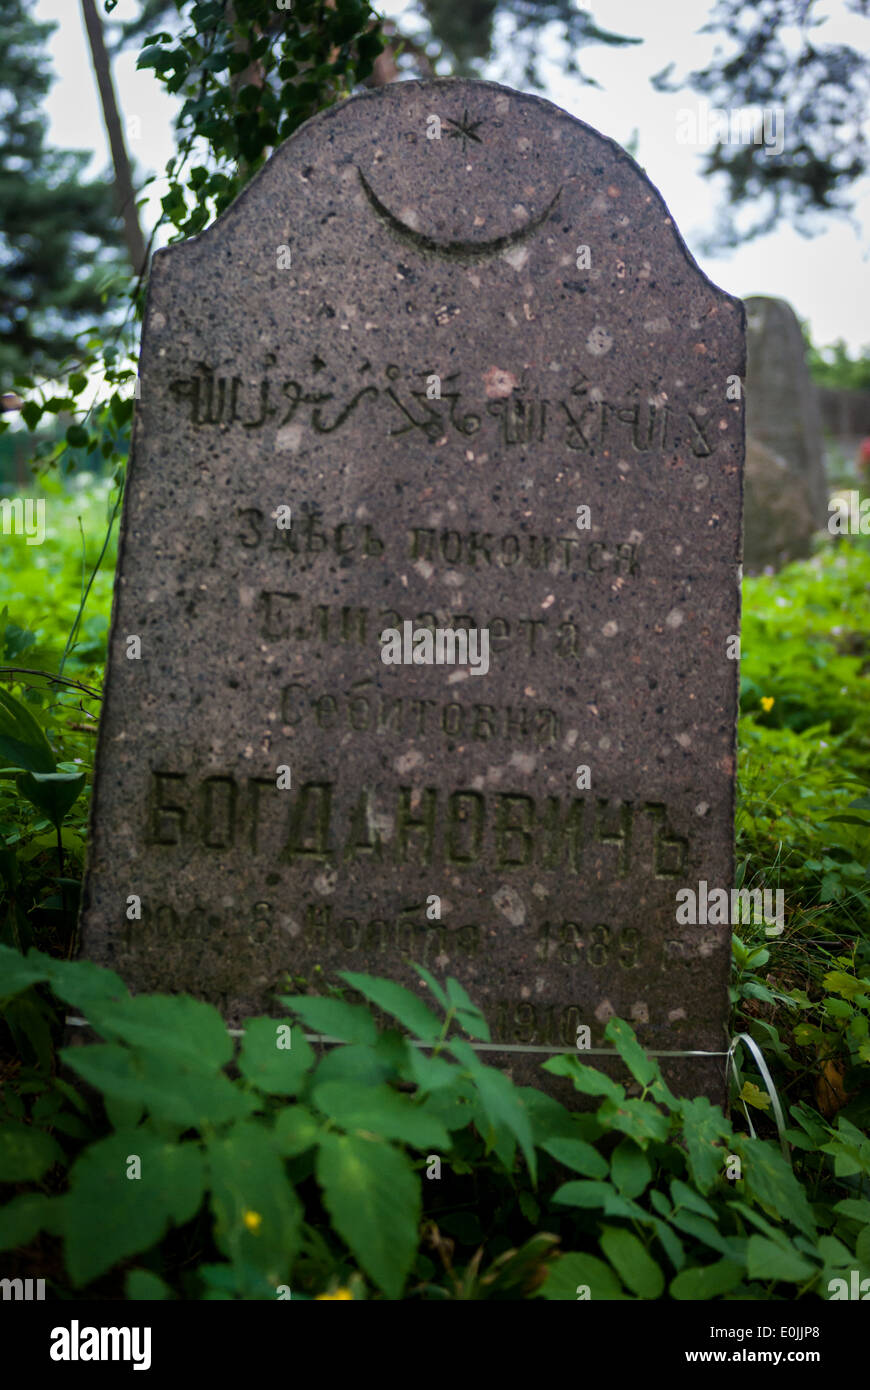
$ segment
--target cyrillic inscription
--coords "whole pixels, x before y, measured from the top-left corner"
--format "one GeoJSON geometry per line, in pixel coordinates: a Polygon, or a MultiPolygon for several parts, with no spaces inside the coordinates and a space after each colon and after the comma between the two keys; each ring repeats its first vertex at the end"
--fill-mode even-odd
{"type": "Polygon", "coordinates": [[[266,775],[238,779],[219,772],[204,777],[153,768],[147,831],[149,845],[218,851],[238,847],[281,863],[309,860],[346,865],[363,857],[384,864],[452,865],[462,869],[484,864],[506,871],[534,866],[580,873],[588,856],[600,861],[603,849],[610,874],[618,880],[636,872],[654,879],[679,879],[685,875],[690,849],[689,836],[674,832],[664,803],[586,798],[536,797],[522,791],[485,792],[469,788],[447,792],[437,787],[358,788],[349,800],[338,796],[334,781],[305,781],[294,793],[277,789],[274,778],[266,775]]]}
{"type": "Polygon", "coordinates": [[[556,744],[561,737],[563,722],[557,711],[531,703],[521,706],[507,706],[394,696],[365,689],[373,683],[366,679],[347,689],[333,692],[311,691],[301,682],[295,682],[283,688],[281,694],[281,717],[284,725],[297,729],[312,723],[322,729],[348,729],[385,736],[440,734],[449,739],[469,739],[475,742],[504,741],[546,747],[556,744]]]}

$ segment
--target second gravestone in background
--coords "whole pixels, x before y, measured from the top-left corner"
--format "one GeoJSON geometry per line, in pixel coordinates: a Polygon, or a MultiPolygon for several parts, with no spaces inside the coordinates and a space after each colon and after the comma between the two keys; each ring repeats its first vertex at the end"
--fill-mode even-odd
{"type": "MultiPolygon", "coordinates": [[[[731,928],[675,923],[678,889],[731,885],[743,408],[728,387],[743,371],[742,305],[710,285],[689,256],[660,197],[623,150],[548,103],[485,82],[402,83],[322,113],[287,141],[231,209],[203,236],[154,257],[94,797],[93,850],[83,909],[84,950],[141,990],[185,989],[218,1003],[230,1023],[269,1009],[290,975],[317,982],[344,968],[390,976],[423,992],[409,960],[457,977],[487,1014],[495,1040],[527,1051],[490,1055],[522,1081],[571,1091],[538,1069],[546,1048],[573,1048],[578,1026],[590,1024],[596,1044],[613,1013],[630,1020],[649,1049],[723,1051],[731,928]],[[381,633],[473,628],[489,638],[489,665],[383,664],[381,633]],[[142,921],[126,920],[128,895],[141,897],[142,921]]],[[[718,1094],[723,1066],[719,1059],[687,1059],[669,1068],[675,1086],[718,1094]]]]}

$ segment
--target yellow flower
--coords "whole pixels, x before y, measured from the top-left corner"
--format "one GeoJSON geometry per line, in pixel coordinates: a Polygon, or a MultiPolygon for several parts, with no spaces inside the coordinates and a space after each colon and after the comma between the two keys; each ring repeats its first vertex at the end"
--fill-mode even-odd
{"type": "Polygon", "coordinates": [[[765,712],[769,712],[774,704],[774,697],[762,697],[760,702],[762,707],[765,712]]]}
{"type": "Polygon", "coordinates": [[[315,1301],[353,1301],[353,1295],[349,1289],[345,1288],[339,1288],[335,1292],[315,1296],[315,1301]]]}
{"type": "Polygon", "coordinates": [[[252,1210],[246,1210],[243,1214],[243,1220],[246,1227],[254,1233],[258,1230],[262,1222],[262,1216],[258,1213],[252,1210]]]}

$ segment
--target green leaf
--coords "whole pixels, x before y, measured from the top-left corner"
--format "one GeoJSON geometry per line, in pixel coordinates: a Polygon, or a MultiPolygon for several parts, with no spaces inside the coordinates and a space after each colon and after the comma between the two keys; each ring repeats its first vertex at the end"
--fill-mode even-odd
{"type": "Polygon", "coordinates": [[[87,429],[79,424],[73,424],[67,429],[65,438],[68,445],[72,448],[82,448],[88,445],[90,437],[87,429]]]}
{"type": "Polygon", "coordinates": [[[0,1123],[0,1182],[19,1183],[39,1180],[54,1163],[64,1161],[63,1151],[51,1136],[38,1128],[16,1121],[0,1123]]]}
{"type": "Polygon", "coordinates": [[[406,1070],[407,1077],[417,1085],[421,1092],[428,1093],[442,1090],[453,1085],[457,1081],[459,1073],[457,1068],[444,1058],[429,1056],[420,1049],[410,1048],[406,1070]]]}
{"type": "MultiPolygon", "coordinates": [[[[804,1254],[816,1256],[823,1261],[826,1269],[835,1268],[851,1268],[855,1263],[855,1256],[861,1262],[857,1246],[854,1255],[848,1247],[835,1237],[828,1235],[824,1235],[819,1238],[817,1246],[801,1237],[796,1237],[794,1244],[796,1249],[801,1249],[804,1254]]],[[[774,1243],[782,1244],[779,1237],[774,1243]]]]}
{"type": "MultiPolygon", "coordinates": [[[[763,1111],[769,1110],[772,1103],[772,1097],[765,1091],[764,1093],[753,1081],[745,1080],[740,1093],[740,1100],[747,1104],[763,1111]]],[[[843,1002],[841,1001],[827,1001],[831,1002],[843,1002]]]]}
{"type": "Polygon", "coordinates": [[[715,1298],[735,1288],[742,1280],[744,1271],[741,1266],[728,1259],[724,1258],[709,1265],[684,1269],[671,1282],[669,1291],[672,1299],[687,1301],[701,1301],[715,1298]]]}
{"type": "MultiPolygon", "coordinates": [[[[23,1048],[36,1057],[43,1076],[50,1076],[53,1060],[53,1048],[50,1024],[52,1020],[52,1009],[37,993],[35,989],[31,989],[8,1002],[4,1009],[5,1021],[19,1050],[23,1048]]],[[[32,1118],[38,1122],[40,1117],[35,1108],[32,1118]]]]}
{"type": "Polygon", "coordinates": [[[472,1036],[486,1042],[492,1040],[489,1027],[483,1014],[473,1003],[464,988],[452,977],[447,978],[447,992],[450,1004],[455,1011],[456,1018],[462,1028],[472,1036]]]}
{"type": "Polygon", "coordinates": [[[675,1208],[682,1207],[695,1212],[703,1217],[715,1222],[717,1218],[716,1213],[708,1202],[685,1183],[678,1179],[672,1179],[670,1186],[671,1197],[675,1208]]]}
{"type": "Polygon", "coordinates": [[[76,409],[76,403],[74,399],[67,395],[55,395],[43,401],[43,411],[56,415],[76,409]]]}
{"type": "MultiPolygon", "coordinates": [[[[854,1010],[854,1005],[845,999],[841,998],[829,998],[823,1001],[824,1011],[828,1017],[843,1019],[847,1019],[853,1016],[854,1010]]],[[[771,1103],[768,1097],[768,1105],[771,1103]]]]}
{"type": "Polygon", "coordinates": [[[60,825],[85,786],[87,774],[62,772],[40,773],[27,772],[20,775],[15,782],[20,794],[25,797],[56,826],[60,825]]]}
{"type": "Polygon", "coordinates": [[[852,1000],[860,994],[870,992],[870,981],[856,978],[841,971],[832,970],[824,976],[823,985],[827,991],[841,995],[848,1000],[852,1000]]]}
{"type": "Polygon", "coordinates": [[[417,963],[413,963],[413,967],[421,977],[435,997],[439,1004],[446,1014],[450,1007],[449,1001],[444,991],[429,971],[417,963]]]}
{"type": "Polygon", "coordinates": [[[521,1212],[526,1221],[531,1225],[535,1227],[539,1225],[541,1216],[541,1209],[539,1203],[529,1191],[524,1189],[520,1191],[518,1198],[518,1204],[521,1212]]]}
{"type": "Polygon", "coordinates": [[[269,1133],[277,1152],[286,1157],[294,1157],[310,1149],[317,1142],[324,1127],[322,1123],[306,1106],[297,1103],[282,1110],[277,1117],[273,1128],[269,1133]]]}
{"type": "Polygon", "coordinates": [[[804,1234],[811,1238],[815,1237],[816,1227],[805,1192],[780,1150],[771,1142],[741,1137],[735,1139],[735,1146],[742,1158],[742,1168],[745,1188],[770,1215],[789,1220],[804,1234]]]}
{"type": "MultiPolygon", "coordinates": [[[[24,862],[28,863],[42,853],[49,850],[53,857],[56,853],[57,835],[56,830],[44,831],[40,828],[47,823],[45,817],[41,817],[39,823],[40,833],[34,834],[24,849],[20,851],[19,858],[24,862]]],[[[79,834],[70,827],[63,827],[60,833],[63,848],[69,849],[76,855],[81,851],[83,843],[79,834]]],[[[73,964],[74,962],[59,961],[58,964],[73,964]]]]}
{"type": "Polygon", "coordinates": [[[630,1139],[624,1139],[617,1147],[611,1158],[612,1177],[616,1186],[623,1195],[633,1199],[638,1196],[647,1188],[652,1176],[652,1168],[644,1152],[630,1139]]]}
{"type": "Polygon", "coordinates": [[[585,1297],[585,1292],[578,1295],[578,1288],[582,1290],[588,1289],[590,1300],[626,1300],[625,1292],[609,1266],[594,1256],[580,1253],[566,1253],[548,1265],[544,1282],[539,1291],[541,1297],[553,1301],[574,1301],[585,1297]]]}
{"type": "Polygon", "coordinates": [[[181,1066],[200,1072],[217,1071],[232,1059],[233,1043],[219,1012],[212,1005],[185,995],[174,996],[154,994],[134,996],[117,1003],[107,1002],[91,1009],[89,1021],[94,1029],[109,1038],[175,1061],[181,1066]]]}
{"type": "Polygon", "coordinates": [[[603,1073],[586,1064],[581,1064],[575,1054],[567,1054],[553,1058],[542,1064],[542,1068],[554,1075],[566,1077],[572,1081],[576,1090],[584,1094],[601,1095],[618,1101],[625,1097],[624,1088],[613,1081],[603,1073]]]}
{"type": "Polygon", "coordinates": [[[497,1130],[503,1127],[517,1140],[525,1158],[533,1183],[537,1182],[537,1165],[530,1119],[523,1102],[511,1080],[502,1073],[481,1063],[470,1045],[461,1040],[454,1039],[449,1042],[450,1050],[470,1073],[482,1106],[490,1124],[497,1130]]]}
{"type": "Polygon", "coordinates": [[[494,1153],[505,1172],[512,1172],[516,1159],[517,1142],[514,1134],[502,1123],[494,1120],[491,1114],[483,1104],[478,1091],[473,1102],[473,1121],[478,1133],[484,1141],[486,1154],[494,1153]]]}
{"type": "Polygon", "coordinates": [[[544,1140],[555,1138],[579,1138],[589,1142],[596,1140],[603,1131],[593,1114],[588,1113],[581,1115],[571,1112],[558,1101],[533,1087],[523,1086],[516,1089],[524,1102],[531,1121],[536,1144],[540,1147],[544,1140]]]}
{"type": "Polygon", "coordinates": [[[112,1090],[104,1090],[102,1096],[103,1103],[111,1128],[115,1130],[125,1130],[135,1128],[143,1118],[145,1110],[145,1104],[140,1095],[123,1096],[112,1090]]]}
{"type": "Polygon", "coordinates": [[[566,1166],[588,1177],[595,1179],[606,1179],[609,1170],[607,1161],[591,1144],[579,1139],[563,1137],[557,1137],[539,1141],[539,1147],[566,1166]]]}
{"type": "Polygon", "coordinates": [[[558,1205],[577,1206],[583,1208],[601,1208],[613,1190],[609,1183],[601,1181],[581,1181],[573,1180],[561,1185],[552,1196],[552,1202],[558,1205]]]}
{"type": "Polygon", "coordinates": [[[43,963],[44,959],[39,952],[32,950],[26,958],[17,950],[0,944],[0,998],[8,999],[29,989],[33,984],[45,981],[48,973],[43,963]]]}
{"type": "Polygon", "coordinates": [[[219,1248],[236,1266],[250,1266],[274,1286],[288,1282],[299,1243],[303,1207],[288,1180],[283,1160],[269,1142],[261,1123],[243,1122],[234,1126],[225,1137],[208,1140],[207,1155],[211,1192],[210,1204],[215,1217],[214,1238],[219,1248]]]}
{"type": "Polygon", "coordinates": [[[779,1280],[795,1283],[804,1283],[819,1271],[817,1267],[810,1264],[796,1253],[793,1248],[782,1246],[759,1235],[749,1236],[747,1252],[747,1267],[750,1278],[764,1280],[779,1280]]]}
{"type": "Polygon", "coordinates": [[[870,1200],[848,1198],[840,1201],[833,1207],[833,1211],[838,1214],[865,1223],[870,1223],[870,1200]]]}
{"type": "Polygon", "coordinates": [[[4,689],[0,688],[0,759],[14,767],[33,773],[54,773],[56,760],[43,730],[26,706],[4,689]]]}
{"type": "Polygon", "coordinates": [[[648,1057],[637,1041],[634,1032],[628,1024],[619,1018],[611,1017],[605,1029],[605,1039],[611,1041],[621,1056],[632,1076],[645,1088],[655,1079],[659,1069],[655,1060],[648,1057]]]}
{"type": "MultiPolygon", "coordinates": [[[[675,1270],[680,1271],[685,1264],[686,1256],[681,1242],[666,1220],[652,1218],[650,1223],[657,1237],[675,1270]]],[[[610,1214],[607,1210],[604,1214],[610,1214]]]]}
{"type": "Polygon", "coordinates": [[[600,1238],[600,1247],[624,1284],[642,1299],[650,1300],[659,1298],[664,1288],[664,1276],[659,1266],[649,1255],[645,1247],[636,1235],[622,1228],[603,1226],[600,1238]]]}
{"type": "Polygon", "coordinates": [[[305,996],[285,996],[280,996],[280,1002],[301,1018],[311,1031],[323,1036],[335,1038],[347,1043],[371,1045],[376,1042],[378,1034],[374,1020],[367,1008],[335,999],[305,996]]]}
{"type": "Polygon", "coordinates": [[[814,1146],[818,1147],[828,1138],[831,1131],[818,1114],[803,1103],[798,1103],[790,1108],[790,1112],[805,1131],[813,1142],[814,1146]]]}
{"type": "Polygon", "coordinates": [[[651,1141],[663,1141],[667,1139],[670,1128],[670,1120],[652,1103],[636,1099],[623,1099],[618,1102],[607,1098],[598,1109],[597,1118],[608,1128],[619,1130],[635,1140],[643,1148],[651,1141]]]}
{"type": "Polygon", "coordinates": [[[40,1230],[52,1230],[64,1199],[52,1198],[40,1193],[26,1193],[14,1197],[0,1208],[0,1250],[8,1250],[27,1245],[40,1230]]]}
{"type": "Polygon", "coordinates": [[[418,1040],[424,1042],[436,1042],[442,1033],[442,1024],[416,996],[402,986],[390,981],[359,973],[343,971],[338,973],[340,977],[383,1010],[397,1019],[418,1040]]]}
{"type": "Polygon", "coordinates": [[[366,1272],[390,1300],[398,1300],[414,1261],[418,1245],[418,1230],[421,1214],[420,1183],[407,1158],[390,1145],[356,1136],[327,1133],[323,1137],[317,1154],[316,1175],[335,1229],[366,1272]]]}
{"type": "Polygon", "coordinates": [[[301,1027],[264,1018],[246,1020],[238,1064],[239,1070],[246,1080],[268,1094],[281,1095],[295,1095],[304,1086],[308,1072],[313,1066],[316,1059],[313,1050],[305,1038],[301,1027]],[[290,1047],[278,1046],[288,1037],[290,1042],[290,1047]]]}
{"type": "Polygon", "coordinates": [[[125,984],[116,973],[85,960],[69,961],[51,958],[31,950],[27,957],[28,963],[38,959],[45,972],[45,977],[56,995],[66,1002],[73,1005],[91,1021],[103,1007],[113,1009],[130,1002],[131,997],[125,984]]]}
{"type": "Polygon", "coordinates": [[[763,1216],[761,1211],[751,1206],[739,1199],[735,1199],[728,1203],[729,1211],[742,1215],[748,1223],[756,1229],[775,1241],[781,1239],[781,1229],[774,1225],[763,1216]]]}
{"type": "Polygon", "coordinates": [[[170,1056],[148,1053],[137,1055],[117,1044],[96,1044],[85,1047],[67,1048],[60,1053],[61,1059],[94,1087],[120,1100],[143,1106],[156,1118],[188,1128],[205,1129],[248,1116],[257,1106],[257,1098],[244,1092],[223,1074],[210,1075],[205,1071],[182,1065],[170,1056]]]}
{"type": "Polygon", "coordinates": [[[150,1271],[142,1269],[135,1269],[128,1272],[126,1280],[126,1298],[131,1301],[161,1301],[173,1298],[171,1289],[156,1275],[150,1271]]]}
{"type": "Polygon", "coordinates": [[[732,1260],[738,1260],[745,1243],[741,1238],[727,1237],[721,1234],[714,1223],[705,1219],[694,1212],[685,1210],[675,1211],[670,1216],[671,1224],[681,1231],[692,1236],[703,1244],[716,1251],[721,1255],[732,1260]]]}
{"type": "Polygon", "coordinates": [[[339,1082],[331,1082],[314,1087],[311,1098],[314,1106],[341,1128],[350,1131],[362,1131],[422,1148],[448,1149],[451,1144],[448,1133],[439,1120],[428,1114],[425,1107],[385,1085],[370,1087],[362,1091],[356,1085],[339,1082]]]}
{"type": "Polygon", "coordinates": [[[328,1081],[353,1081],[361,1087],[378,1084],[393,1074],[393,1069],[383,1058],[378,1055],[373,1047],[359,1044],[348,1044],[333,1048],[321,1058],[314,1073],[313,1084],[322,1084],[328,1081]]]}
{"type": "Polygon", "coordinates": [[[659,1190],[655,1189],[650,1194],[650,1203],[657,1213],[666,1219],[670,1219],[672,1211],[671,1204],[663,1192],[659,1190]]]}
{"type": "Polygon", "coordinates": [[[201,1204],[206,1184],[201,1151],[195,1143],[169,1143],[145,1127],[110,1135],[86,1148],[71,1169],[69,1194],[63,1199],[66,1264],[75,1287],[85,1286],[122,1259],[149,1249],[160,1241],[170,1224],[180,1225],[193,1218],[201,1204]],[[127,1176],[135,1170],[133,1157],[140,1159],[141,1177],[127,1176]]]}
{"type": "Polygon", "coordinates": [[[438,1118],[449,1132],[468,1127],[475,1118],[476,1096],[470,1083],[464,1078],[460,1077],[451,1087],[440,1088],[427,1096],[427,1111],[438,1118]]]}
{"type": "Polygon", "coordinates": [[[645,1209],[632,1200],[625,1197],[618,1193],[612,1185],[606,1184],[607,1191],[603,1201],[603,1214],[607,1216],[618,1217],[650,1224],[655,1221],[645,1209]]]}
{"type": "Polygon", "coordinates": [[[715,1141],[722,1139],[731,1140],[731,1127],[719,1107],[715,1106],[705,1097],[681,1101],[683,1133],[688,1150],[689,1169],[696,1186],[701,1192],[710,1191],[723,1169],[726,1150],[715,1141]]]}
{"type": "Polygon", "coordinates": [[[760,984],[758,981],[750,980],[741,986],[745,997],[757,999],[768,1003],[775,1002],[775,995],[765,986],[760,984]]]}

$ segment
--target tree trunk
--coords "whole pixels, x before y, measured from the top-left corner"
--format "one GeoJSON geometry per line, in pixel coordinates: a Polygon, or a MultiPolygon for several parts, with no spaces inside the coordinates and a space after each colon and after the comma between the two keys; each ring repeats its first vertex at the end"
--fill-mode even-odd
{"type": "Polygon", "coordinates": [[[129,159],[127,154],[102,26],[94,0],[81,0],[83,17],[89,40],[94,71],[102,105],[104,121],[108,136],[114,168],[116,197],[118,210],[123,219],[125,240],[130,261],[137,277],[142,275],[147,262],[147,248],[139,222],[129,159]]]}

